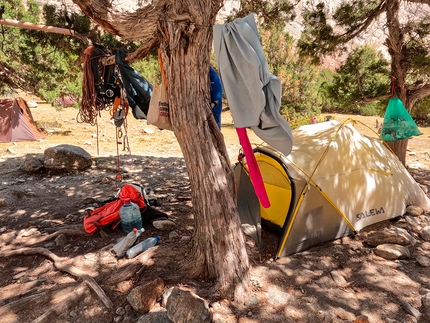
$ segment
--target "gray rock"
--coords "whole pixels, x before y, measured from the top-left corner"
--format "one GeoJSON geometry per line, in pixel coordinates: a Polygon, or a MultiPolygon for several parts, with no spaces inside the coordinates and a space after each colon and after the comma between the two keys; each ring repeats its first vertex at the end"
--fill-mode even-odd
{"type": "Polygon", "coordinates": [[[383,244],[396,244],[405,246],[410,245],[415,243],[414,238],[404,229],[396,227],[391,228],[386,228],[382,230],[378,231],[374,231],[369,234],[366,241],[369,245],[373,246],[377,246],[383,244]]]}
{"type": "Polygon", "coordinates": [[[158,299],[162,296],[164,287],[164,283],[162,279],[159,278],[146,284],[135,288],[127,295],[127,300],[134,310],[142,314],[148,313],[152,308],[155,304],[158,299]]]}
{"type": "Polygon", "coordinates": [[[212,320],[212,313],[209,308],[207,302],[192,292],[183,290],[175,286],[170,296],[167,301],[166,307],[167,313],[169,319],[176,323],[210,323],[212,320]]]}
{"type": "Polygon", "coordinates": [[[420,235],[422,239],[428,242],[430,242],[430,226],[427,226],[425,227],[421,230],[420,235]]]}
{"type": "Polygon", "coordinates": [[[114,320],[115,323],[120,322],[123,320],[123,316],[115,316],[113,320],[114,320]]]}
{"type": "Polygon", "coordinates": [[[427,315],[426,316],[430,317],[430,292],[425,294],[421,297],[421,300],[423,312],[427,315]]]}
{"type": "Polygon", "coordinates": [[[174,231],[173,231],[169,233],[169,240],[174,240],[179,238],[180,236],[178,232],[174,231]]]}
{"type": "Polygon", "coordinates": [[[408,229],[413,232],[418,233],[422,230],[420,222],[418,218],[419,217],[406,216],[405,215],[405,220],[408,225],[409,225],[408,229]]]}
{"type": "Polygon", "coordinates": [[[326,258],[321,258],[317,263],[317,265],[316,265],[319,270],[329,270],[333,268],[332,261],[330,259],[326,258]]]}
{"type": "Polygon", "coordinates": [[[42,161],[36,157],[28,155],[25,158],[21,167],[26,173],[35,173],[40,172],[43,168],[44,166],[42,161]]]}
{"type": "Polygon", "coordinates": [[[347,282],[345,278],[339,273],[341,272],[335,271],[331,271],[330,274],[332,278],[338,286],[342,286],[346,284],[347,284],[347,282]]]}
{"type": "Polygon", "coordinates": [[[419,264],[424,267],[429,267],[430,265],[430,259],[428,257],[422,256],[418,256],[416,259],[419,264]]]}
{"type": "Polygon", "coordinates": [[[168,299],[170,295],[173,290],[173,287],[170,288],[166,291],[163,293],[161,302],[161,306],[165,308],[166,308],[167,302],[168,299]]]}
{"type": "Polygon", "coordinates": [[[238,322],[236,316],[233,311],[231,307],[230,308],[226,302],[215,302],[211,304],[211,305],[213,316],[212,323],[236,323],[238,322]]]}
{"type": "Polygon", "coordinates": [[[146,314],[141,316],[137,322],[138,323],[172,323],[172,321],[168,318],[167,313],[167,311],[160,311],[158,312],[150,312],[146,314]]]}
{"type": "Polygon", "coordinates": [[[418,318],[422,315],[421,314],[418,310],[413,307],[408,303],[404,302],[402,302],[402,307],[410,314],[417,318],[418,318]]]}
{"type": "Polygon", "coordinates": [[[89,168],[92,164],[92,160],[90,154],[80,147],[71,145],[64,144],[49,148],[44,151],[44,165],[46,169],[54,171],[66,172],[70,172],[76,170],[83,170],[89,168]]]}
{"type": "Polygon", "coordinates": [[[122,307],[118,307],[115,312],[117,315],[124,315],[125,313],[125,309],[122,307]]]}
{"type": "Polygon", "coordinates": [[[247,307],[253,307],[259,304],[259,300],[257,296],[254,294],[252,295],[246,300],[244,305],[247,307]]]}
{"type": "Polygon", "coordinates": [[[271,285],[270,287],[269,285],[266,295],[266,297],[269,303],[274,306],[286,306],[291,303],[294,299],[294,297],[290,294],[284,291],[279,289],[277,286],[271,285]]]}
{"type": "Polygon", "coordinates": [[[380,245],[379,245],[375,248],[374,253],[379,256],[386,259],[391,260],[406,258],[410,258],[410,253],[409,249],[403,246],[395,244],[382,244],[380,245]]]}
{"type": "Polygon", "coordinates": [[[149,134],[154,134],[155,132],[152,128],[146,127],[142,130],[146,133],[149,134]]]}
{"type": "Polygon", "coordinates": [[[67,243],[67,239],[66,235],[62,234],[61,234],[57,236],[54,241],[57,246],[63,246],[67,243]]]}
{"type": "Polygon", "coordinates": [[[176,226],[175,222],[174,222],[170,220],[156,220],[158,221],[153,221],[153,223],[152,223],[155,228],[162,231],[170,231],[174,230],[176,226]]]}
{"type": "Polygon", "coordinates": [[[412,205],[410,205],[406,208],[406,212],[405,214],[412,216],[418,216],[424,213],[423,209],[421,207],[412,205]]]}

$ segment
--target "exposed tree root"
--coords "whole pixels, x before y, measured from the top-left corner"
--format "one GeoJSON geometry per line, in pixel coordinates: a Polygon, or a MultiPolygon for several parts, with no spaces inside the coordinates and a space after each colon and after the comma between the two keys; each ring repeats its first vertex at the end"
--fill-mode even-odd
{"type": "Polygon", "coordinates": [[[59,257],[47,249],[45,248],[38,247],[36,248],[23,248],[14,250],[2,251],[0,253],[0,257],[6,257],[22,255],[33,255],[37,254],[42,255],[48,258],[54,262],[54,266],[59,270],[70,274],[74,276],[82,279],[97,295],[108,309],[112,309],[113,305],[110,299],[109,299],[104,291],[93,278],[84,272],[77,268],[71,265],[64,263],[63,258],[59,257]]]}
{"type": "Polygon", "coordinates": [[[2,171],[1,170],[0,175],[2,175],[6,174],[11,173],[20,169],[22,167],[20,166],[17,167],[9,170],[2,171]]]}
{"type": "Polygon", "coordinates": [[[54,239],[60,235],[63,234],[67,236],[89,236],[89,234],[84,231],[83,227],[80,229],[74,228],[74,226],[70,227],[72,228],[67,228],[61,229],[52,233],[48,235],[42,236],[36,236],[28,238],[26,240],[24,244],[27,246],[30,246],[48,241],[54,239]]]}
{"type": "Polygon", "coordinates": [[[54,315],[58,316],[63,314],[75,305],[81,298],[87,290],[87,286],[85,286],[83,282],[80,285],[74,288],[68,288],[67,296],[62,299],[57,303],[53,305],[42,315],[36,319],[31,323],[38,323],[51,322],[54,315]]]}

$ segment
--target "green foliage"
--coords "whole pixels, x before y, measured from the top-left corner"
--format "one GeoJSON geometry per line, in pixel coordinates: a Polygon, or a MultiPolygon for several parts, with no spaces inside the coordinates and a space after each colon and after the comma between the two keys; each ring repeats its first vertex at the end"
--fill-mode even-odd
{"type": "Polygon", "coordinates": [[[161,74],[159,66],[158,58],[158,54],[155,49],[153,52],[142,60],[139,61],[132,64],[131,65],[134,69],[147,79],[149,83],[154,84],[161,84],[161,74]]]}
{"type": "Polygon", "coordinates": [[[318,95],[318,89],[320,85],[318,69],[313,65],[309,59],[300,57],[295,53],[294,40],[292,36],[283,30],[283,24],[274,25],[265,25],[260,28],[260,34],[270,71],[279,78],[281,82],[283,91],[282,95],[281,112],[289,121],[295,121],[299,119],[315,116],[320,113],[321,101],[318,95]]]}
{"type": "Polygon", "coordinates": [[[82,34],[86,34],[90,31],[91,23],[90,19],[87,16],[78,14],[73,12],[68,12],[66,7],[64,5],[60,11],[55,6],[51,5],[43,5],[43,16],[44,20],[47,25],[59,27],[64,28],[71,28],[75,31],[82,34]]]}
{"type": "Polygon", "coordinates": [[[109,49],[113,52],[117,49],[119,48],[123,48],[125,52],[131,52],[135,51],[138,47],[139,46],[135,43],[128,41],[123,41],[118,39],[113,35],[109,33],[105,32],[100,35],[100,43],[104,46],[109,49]]]}
{"type": "MultiPolygon", "coordinates": [[[[1,59],[1,64],[8,67],[12,72],[9,77],[21,80],[16,85],[41,96],[45,100],[52,103],[57,96],[68,94],[78,98],[81,91],[81,84],[80,71],[76,62],[85,46],[69,36],[14,27],[4,26],[6,30],[3,43],[3,50],[5,54],[1,59]]],[[[28,10],[24,7],[20,1],[12,0],[7,3],[4,16],[11,19],[35,23],[44,23],[45,20],[56,25],[52,19],[55,17],[53,7],[45,6],[42,11],[34,0],[28,1],[28,10]],[[38,17],[44,17],[44,21],[39,21],[38,17]]]]}
{"type": "Polygon", "coordinates": [[[417,124],[420,124],[425,126],[429,126],[430,124],[430,108],[429,110],[430,104],[430,97],[428,96],[427,96],[416,103],[412,112],[411,115],[414,119],[417,124]]]}
{"type": "Polygon", "coordinates": [[[232,21],[236,18],[240,17],[244,17],[251,13],[255,14],[263,21],[265,25],[279,25],[281,21],[285,24],[287,22],[294,19],[295,15],[293,11],[294,5],[288,0],[279,0],[275,1],[259,0],[247,1],[249,0],[241,0],[239,5],[239,9],[233,10],[231,14],[227,17],[226,21],[232,21]]]}
{"type": "Polygon", "coordinates": [[[389,65],[388,61],[384,59],[382,55],[368,46],[364,46],[353,50],[343,65],[338,69],[333,77],[331,82],[324,82],[322,89],[326,97],[333,100],[331,106],[325,111],[336,111],[348,113],[356,113],[364,115],[369,115],[381,114],[387,102],[386,97],[390,92],[390,80],[389,65]]]}
{"type": "Polygon", "coordinates": [[[324,3],[319,3],[314,10],[304,13],[304,30],[298,43],[298,47],[301,53],[308,56],[313,57],[315,62],[319,62],[320,56],[334,52],[341,45],[346,43],[355,37],[359,35],[362,30],[365,30],[369,23],[384,12],[384,2],[371,0],[367,1],[362,0],[358,1],[343,2],[337,9],[331,18],[333,19],[334,23],[330,22],[325,8],[324,3]],[[333,28],[334,24],[339,32],[336,33],[333,28]]]}

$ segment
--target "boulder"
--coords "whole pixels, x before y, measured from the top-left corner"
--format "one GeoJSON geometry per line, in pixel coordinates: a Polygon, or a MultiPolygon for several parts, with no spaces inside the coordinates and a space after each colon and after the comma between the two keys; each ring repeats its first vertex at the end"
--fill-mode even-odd
{"type": "Polygon", "coordinates": [[[403,246],[395,244],[381,244],[376,247],[374,251],[375,254],[383,258],[390,260],[401,259],[406,258],[410,258],[410,253],[409,249],[403,246]]]}
{"type": "Polygon", "coordinates": [[[366,242],[371,246],[377,246],[383,244],[396,244],[404,246],[407,246],[415,243],[415,239],[409,234],[407,230],[402,228],[394,227],[392,228],[386,228],[382,230],[369,233],[368,237],[366,242]]]}
{"type": "Polygon", "coordinates": [[[189,291],[183,290],[177,287],[174,287],[169,297],[168,297],[166,306],[168,318],[176,323],[208,323],[212,322],[212,314],[206,301],[195,294],[189,291]]]}
{"type": "Polygon", "coordinates": [[[91,155],[82,148],[78,146],[64,144],[60,145],[46,149],[44,153],[44,167],[48,170],[59,172],[69,172],[77,170],[83,170],[91,167],[92,163],[91,155]]]}
{"type": "Polygon", "coordinates": [[[159,278],[144,285],[139,286],[133,289],[127,296],[127,300],[134,310],[142,314],[146,314],[153,308],[157,301],[162,296],[164,288],[164,281],[159,278]]]}

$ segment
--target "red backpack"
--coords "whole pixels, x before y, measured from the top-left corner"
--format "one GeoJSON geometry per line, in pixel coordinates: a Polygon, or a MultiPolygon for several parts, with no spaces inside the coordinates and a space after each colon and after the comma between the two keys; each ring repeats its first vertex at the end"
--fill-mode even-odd
{"type": "Polygon", "coordinates": [[[115,200],[107,203],[96,209],[92,210],[88,210],[83,220],[84,228],[87,233],[93,234],[100,228],[110,225],[112,229],[115,229],[121,221],[119,213],[120,209],[123,204],[125,199],[129,199],[138,205],[140,209],[146,207],[145,201],[143,196],[141,192],[134,186],[130,184],[125,184],[121,189],[118,194],[118,198],[115,200]]]}

